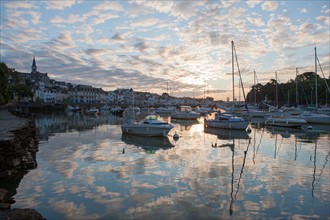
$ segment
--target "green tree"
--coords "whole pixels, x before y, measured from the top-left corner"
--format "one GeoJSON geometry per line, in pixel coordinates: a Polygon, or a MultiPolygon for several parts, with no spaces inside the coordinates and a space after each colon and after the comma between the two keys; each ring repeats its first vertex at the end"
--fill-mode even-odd
{"type": "Polygon", "coordinates": [[[2,105],[8,103],[10,98],[9,91],[9,69],[5,63],[1,62],[0,65],[0,105],[2,105]]]}
{"type": "Polygon", "coordinates": [[[18,99],[22,99],[24,97],[28,97],[33,98],[33,94],[31,90],[27,84],[26,86],[26,82],[21,82],[19,77],[19,73],[14,69],[9,68],[5,63],[1,62],[0,65],[0,105],[2,105],[6,104],[10,101],[16,96],[18,99]]]}

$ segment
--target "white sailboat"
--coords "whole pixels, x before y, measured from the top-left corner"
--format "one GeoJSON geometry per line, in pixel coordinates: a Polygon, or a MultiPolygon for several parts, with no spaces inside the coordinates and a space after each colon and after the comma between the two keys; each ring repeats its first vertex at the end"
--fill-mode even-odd
{"type": "MultiPolygon", "coordinates": [[[[204,127],[211,127],[218,128],[229,129],[246,130],[248,126],[249,122],[239,117],[232,116],[230,115],[220,114],[216,114],[216,115],[215,119],[205,119],[204,122],[204,127]]],[[[235,98],[234,91],[234,50],[236,56],[235,46],[234,48],[234,43],[233,41],[231,42],[232,46],[232,72],[233,88],[233,92],[232,90],[233,96],[233,105],[234,103],[235,98]]],[[[240,79],[241,84],[242,84],[242,80],[240,79]]],[[[237,56],[236,59],[237,61],[237,56]]],[[[239,67],[238,70],[239,72],[239,67]]]]}
{"type": "Polygon", "coordinates": [[[182,105],[181,107],[180,105],[180,111],[176,111],[171,114],[171,119],[196,119],[202,116],[201,115],[201,114],[196,112],[192,110],[191,106],[186,106],[182,105]]]}
{"type": "Polygon", "coordinates": [[[156,115],[148,115],[142,120],[138,122],[132,122],[124,123],[121,125],[122,133],[127,134],[140,135],[144,136],[155,137],[159,136],[161,137],[165,137],[174,126],[172,124],[159,120],[156,115]]]}

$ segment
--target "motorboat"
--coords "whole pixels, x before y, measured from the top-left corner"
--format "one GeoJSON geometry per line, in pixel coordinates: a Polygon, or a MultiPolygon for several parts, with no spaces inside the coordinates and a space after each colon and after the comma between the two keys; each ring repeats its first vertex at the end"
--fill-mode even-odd
{"type": "Polygon", "coordinates": [[[66,109],[64,110],[67,112],[76,112],[80,113],[81,112],[81,108],[78,106],[72,107],[74,106],[68,105],[66,109]]]}
{"type": "Polygon", "coordinates": [[[306,120],[302,118],[292,116],[288,114],[283,114],[280,116],[273,116],[266,119],[265,122],[266,125],[276,126],[287,127],[299,127],[305,124],[307,124],[306,120]]]}
{"type": "Polygon", "coordinates": [[[88,109],[87,109],[85,113],[88,115],[92,115],[99,116],[100,114],[99,108],[98,110],[96,107],[92,107],[88,109]]]}
{"type": "Polygon", "coordinates": [[[201,114],[196,112],[192,110],[191,106],[180,106],[180,111],[173,112],[171,115],[171,119],[196,119],[202,116],[201,115],[201,114]]]}
{"type": "Polygon", "coordinates": [[[138,122],[130,121],[123,123],[121,127],[123,133],[126,134],[130,134],[146,136],[161,136],[165,137],[174,126],[172,124],[159,120],[156,115],[149,115],[145,117],[145,118],[138,122]]]}
{"type": "Polygon", "coordinates": [[[168,106],[164,107],[159,107],[155,109],[155,112],[160,115],[164,115],[171,114],[176,111],[176,108],[172,106],[168,106]]]}
{"type": "Polygon", "coordinates": [[[243,118],[225,114],[216,114],[215,117],[215,119],[205,119],[204,122],[204,127],[209,127],[226,129],[241,130],[246,130],[248,126],[249,122],[243,119],[243,118]]]}
{"type": "Polygon", "coordinates": [[[124,109],[118,106],[114,106],[110,108],[110,113],[114,115],[118,115],[122,116],[124,111],[124,109]]]}

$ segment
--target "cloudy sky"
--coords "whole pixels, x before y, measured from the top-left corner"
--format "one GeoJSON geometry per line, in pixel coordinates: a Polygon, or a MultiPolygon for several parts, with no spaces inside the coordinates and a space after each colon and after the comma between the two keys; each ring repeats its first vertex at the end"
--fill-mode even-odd
{"type": "MultiPolygon", "coordinates": [[[[1,0],[0,54],[1,62],[5,62],[8,66],[22,72],[30,72],[33,56],[36,57],[39,72],[47,72],[51,78],[72,83],[91,85],[109,91],[119,88],[132,88],[137,91],[146,91],[161,94],[168,91],[172,95],[198,97],[211,96],[217,99],[225,99],[232,96],[231,41],[234,41],[245,92],[249,91],[253,83],[253,73],[256,72],[259,83],[265,84],[275,77],[275,70],[281,83],[295,77],[296,67],[300,73],[314,70],[314,48],[317,47],[317,54],[325,77],[329,77],[330,55],[329,49],[330,37],[330,10],[328,1],[228,1],[190,1],[186,0],[166,1],[148,1],[144,0],[118,1],[75,0],[69,1],[12,1],[1,0]]],[[[235,88],[238,92],[238,79],[235,75],[235,88]]]]}

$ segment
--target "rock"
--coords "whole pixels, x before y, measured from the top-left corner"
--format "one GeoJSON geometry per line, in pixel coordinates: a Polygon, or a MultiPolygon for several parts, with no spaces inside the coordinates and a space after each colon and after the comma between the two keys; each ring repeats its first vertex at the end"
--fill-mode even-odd
{"type": "Polygon", "coordinates": [[[21,220],[44,220],[43,216],[40,213],[33,209],[12,209],[10,210],[4,210],[0,211],[0,219],[21,220]]]}

